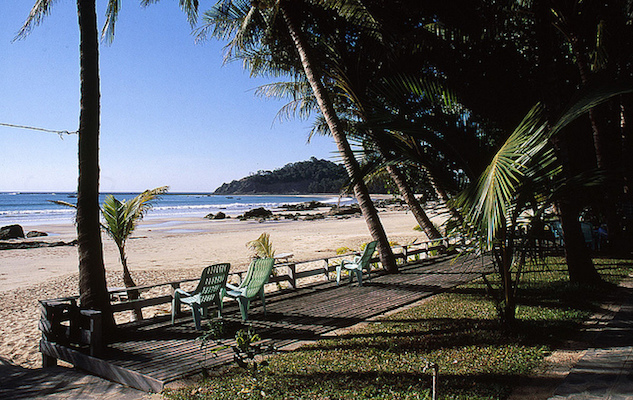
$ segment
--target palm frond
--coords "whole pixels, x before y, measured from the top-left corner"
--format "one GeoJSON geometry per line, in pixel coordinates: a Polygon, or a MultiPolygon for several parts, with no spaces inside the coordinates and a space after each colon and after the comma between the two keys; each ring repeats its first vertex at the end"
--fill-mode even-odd
{"type": "Polygon", "coordinates": [[[110,194],[105,199],[102,208],[102,215],[105,221],[102,225],[104,230],[115,242],[119,246],[123,245],[132,231],[132,225],[127,210],[126,203],[120,201],[110,194]]]}
{"type": "Polygon", "coordinates": [[[33,27],[38,26],[41,24],[45,17],[49,15],[52,7],[56,0],[37,0],[30,12],[29,15],[21,28],[13,40],[17,40],[22,39],[29,35],[33,28],[33,27]]]}
{"type": "Polygon", "coordinates": [[[314,2],[324,8],[333,10],[340,16],[344,18],[348,21],[356,25],[365,29],[365,34],[370,34],[377,39],[382,39],[382,36],[380,32],[380,24],[374,17],[361,0],[315,0],[314,2]]]}
{"type": "Polygon", "coordinates": [[[611,82],[605,85],[587,86],[583,88],[581,93],[562,114],[556,123],[552,126],[550,135],[554,136],[557,134],[570,123],[593,108],[608,101],[616,96],[624,94],[633,93],[633,83],[628,80],[623,82],[611,82]]]}
{"type": "Polygon", "coordinates": [[[112,43],[114,36],[115,30],[115,26],[121,7],[121,0],[109,0],[107,5],[106,12],[106,21],[102,30],[101,35],[102,39],[106,39],[107,43],[112,43]]]}
{"type": "Polygon", "coordinates": [[[253,251],[256,257],[261,258],[273,258],[275,253],[270,237],[269,233],[262,233],[257,239],[247,242],[247,247],[253,251]]]}
{"type": "Polygon", "coordinates": [[[541,107],[537,104],[528,114],[497,152],[487,168],[475,184],[459,197],[458,202],[467,212],[467,217],[472,225],[479,228],[486,236],[488,243],[492,243],[497,233],[505,224],[515,195],[523,177],[526,173],[528,163],[532,160],[531,156],[537,153],[547,144],[546,135],[546,123],[541,116],[541,107]]]}
{"type": "Polygon", "coordinates": [[[139,222],[143,217],[153,206],[153,202],[161,195],[167,192],[169,186],[165,186],[154,189],[147,190],[135,197],[125,201],[120,201],[111,195],[108,195],[104,201],[102,208],[102,214],[105,220],[104,229],[113,239],[118,244],[124,244],[128,237],[134,230],[139,222]]]}

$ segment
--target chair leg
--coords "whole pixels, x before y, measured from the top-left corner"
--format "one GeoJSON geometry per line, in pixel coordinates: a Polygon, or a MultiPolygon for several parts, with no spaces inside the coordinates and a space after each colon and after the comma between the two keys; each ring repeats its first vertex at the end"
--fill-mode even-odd
{"type": "Polygon", "coordinates": [[[359,284],[359,286],[362,286],[362,270],[358,269],[355,269],[354,271],[356,274],[359,284]]]}
{"type": "Polygon", "coordinates": [[[248,320],[248,311],[250,303],[250,301],[246,298],[242,297],[238,297],[237,299],[239,306],[243,322],[248,320]]]}
{"type": "Polygon", "coordinates": [[[171,318],[171,323],[172,325],[175,324],[175,318],[178,308],[179,310],[180,304],[179,297],[178,293],[176,293],[172,301],[171,318]]]}
{"type": "Polygon", "coordinates": [[[261,293],[260,291],[260,296],[262,303],[263,307],[264,315],[266,315],[266,311],[265,296],[263,288],[262,289],[261,293]]]}
{"type": "Polygon", "coordinates": [[[336,266],[336,280],[338,286],[340,283],[340,278],[342,266],[341,264],[340,264],[336,266]]]}
{"type": "Polygon", "coordinates": [[[191,307],[194,321],[196,330],[201,330],[201,319],[200,306],[196,304],[191,304],[191,307]]]}

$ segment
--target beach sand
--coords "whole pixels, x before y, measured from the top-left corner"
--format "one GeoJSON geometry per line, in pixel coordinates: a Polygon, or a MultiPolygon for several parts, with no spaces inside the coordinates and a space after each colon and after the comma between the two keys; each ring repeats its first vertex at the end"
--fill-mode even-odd
{"type": "MultiPolygon", "coordinates": [[[[230,262],[234,271],[245,270],[249,262],[249,253],[245,242],[256,239],[261,233],[268,232],[277,253],[293,252],[293,261],[298,261],[335,256],[337,248],[345,246],[354,249],[371,240],[364,218],[357,217],[333,218],[309,221],[297,220],[240,221],[234,218],[214,221],[202,218],[148,219],[139,224],[126,246],[129,267],[137,285],[146,285],[188,278],[197,278],[205,266],[218,262],[230,262]]],[[[41,367],[41,357],[38,351],[39,332],[37,327],[39,317],[38,300],[78,294],[77,251],[76,246],[63,246],[24,249],[0,250],[0,358],[27,368],[41,367]]],[[[380,211],[381,219],[390,240],[402,244],[425,240],[425,235],[412,229],[417,224],[411,212],[392,210],[380,211]]],[[[118,252],[112,240],[104,235],[103,240],[108,287],[123,286],[118,252]]],[[[69,224],[31,227],[32,229],[49,233],[48,237],[33,239],[43,241],[71,241],[76,238],[75,226],[69,224]]]]}

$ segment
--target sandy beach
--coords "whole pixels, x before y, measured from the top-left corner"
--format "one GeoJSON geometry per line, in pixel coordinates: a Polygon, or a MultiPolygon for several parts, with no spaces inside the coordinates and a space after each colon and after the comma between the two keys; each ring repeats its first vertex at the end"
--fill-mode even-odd
{"type": "MultiPolygon", "coordinates": [[[[336,255],[336,249],[344,246],[355,249],[371,239],[363,217],[330,218],[310,221],[294,220],[240,221],[234,218],[214,221],[202,218],[172,219],[147,219],[141,222],[128,242],[126,249],[132,275],[138,285],[144,285],[197,277],[205,266],[218,262],[230,262],[234,271],[244,270],[250,261],[246,242],[255,239],[263,232],[269,233],[276,253],[293,252],[295,262],[336,255]]],[[[0,357],[23,367],[34,368],[41,366],[38,344],[40,334],[37,327],[39,315],[37,300],[78,294],[77,251],[75,245],[24,249],[0,250],[0,344],[0,357]]],[[[387,209],[379,213],[390,240],[402,244],[425,240],[425,235],[412,229],[418,224],[410,212],[387,209]]],[[[104,235],[104,255],[107,273],[108,286],[123,286],[117,248],[112,241],[104,235]]],[[[34,230],[47,232],[49,236],[32,240],[69,242],[77,237],[73,224],[30,227],[34,230]]]]}

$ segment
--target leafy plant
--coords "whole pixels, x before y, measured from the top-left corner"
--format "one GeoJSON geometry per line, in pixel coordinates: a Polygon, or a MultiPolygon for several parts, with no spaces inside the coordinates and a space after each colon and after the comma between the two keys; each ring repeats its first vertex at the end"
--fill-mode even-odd
{"type": "Polygon", "coordinates": [[[353,252],[354,250],[349,247],[345,246],[344,246],[336,249],[336,254],[338,255],[342,255],[353,252]]]}
{"type": "Polygon", "coordinates": [[[275,252],[270,237],[269,233],[262,233],[257,239],[247,242],[247,246],[254,254],[254,258],[274,258],[275,252]]]}
{"type": "Polygon", "coordinates": [[[220,341],[225,335],[226,331],[224,320],[220,319],[216,319],[208,321],[208,329],[201,334],[196,340],[201,341],[201,348],[204,352],[203,362],[201,360],[203,377],[207,375],[207,371],[205,366],[209,353],[216,357],[218,351],[228,348],[228,345],[222,345],[220,341]],[[212,343],[217,346],[210,351],[209,346],[212,343]]]}
{"type": "Polygon", "coordinates": [[[235,336],[236,346],[231,346],[235,353],[234,356],[234,361],[242,368],[256,372],[258,365],[267,367],[268,363],[266,360],[256,361],[256,357],[262,355],[273,353],[275,350],[274,346],[270,345],[264,347],[256,343],[261,341],[261,337],[255,332],[253,328],[249,326],[247,329],[242,329],[237,332],[235,336]]]}

